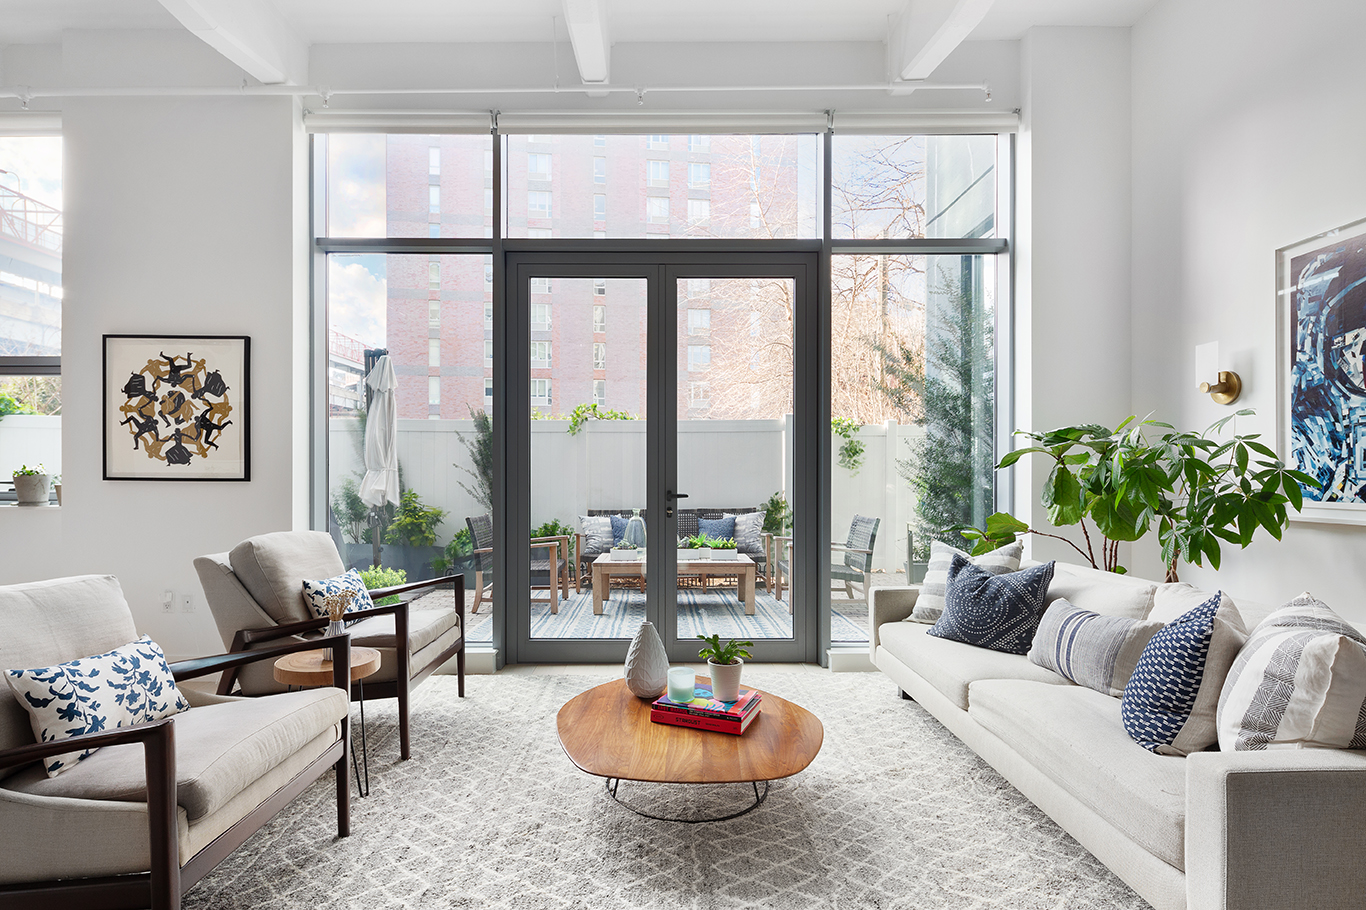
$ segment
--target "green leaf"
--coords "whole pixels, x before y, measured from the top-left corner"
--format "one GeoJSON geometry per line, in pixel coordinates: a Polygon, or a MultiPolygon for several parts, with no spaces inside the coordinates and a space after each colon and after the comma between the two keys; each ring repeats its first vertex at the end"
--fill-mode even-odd
{"type": "Polygon", "coordinates": [[[1062,526],[1074,524],[1080,521],[1083,513],[1081,487],[1075,475],[1062,464],[1057,464],[1042,488],[1041,498],[1043,505],[1047,507],[1050,521],[1055,525],[1062,526]]]}
{"type": "Polygon", "coordinates": [[[1211,568],[1218,570],[1220,566],[1221,551],[1217,539],[1210,535],[1204,535],[1201,542],[1201,548],[1203,552],[1209,559],[1211,568]]]}
{"type": "Polygon", "coordinates": [[[1029,525],[1006,512],[998,512],[988,516],[986,523],[986,535],[993,538],[1011,534],[1023,533],[1029,530],[1029,525]]]}
{"type": "Polygon", "coordinates": [[[1007,468],[1013,465],[1022,457],[1027,454],[1041,452],[1049,452],[1049,449],[1042,447],[1032,446],[1024,448],[1013,450],[1007,453],[1000,461],[997,466],[998,469],[1002,469],[1007,468]]]}
{"type": "Polygon", "coordinates": [[[1246,446],[1240,444],[1235,447],[1235,461],[1237,473],[1242,476],[1247,472],[1249,456],[1246,446]]]}
{"type": "Polygon", "coordinates": [[[1274,459],[1278,458],[1276,453],[1266,445],[1252,440],[1248,438],[1245,444],[1250,448],[1262,455],[1274,459]]]}
{"type": "Polygon", "coordinates": [[[1111,570],[1114,574],[1122,575],[1126,575],[1128,571],[1125,567],[1117,565],[1111,570]]]}

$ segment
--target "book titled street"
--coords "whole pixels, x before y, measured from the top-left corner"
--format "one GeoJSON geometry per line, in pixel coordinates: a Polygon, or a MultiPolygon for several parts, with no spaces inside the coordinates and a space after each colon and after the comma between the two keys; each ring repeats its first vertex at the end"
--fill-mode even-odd
{"type": "Polygon", "coordinates": [[[698,684],[695,689],[694,698],[687,702],[674,702],[665,694],[654,701],[651,708],[651,721],[657,723],[670,724],[739,735],[744,732],[760,711],[761,693],[752,689],[742,689],[739,698],[733,703],[722,702],[714,698],[710,686],[698,684]]]}

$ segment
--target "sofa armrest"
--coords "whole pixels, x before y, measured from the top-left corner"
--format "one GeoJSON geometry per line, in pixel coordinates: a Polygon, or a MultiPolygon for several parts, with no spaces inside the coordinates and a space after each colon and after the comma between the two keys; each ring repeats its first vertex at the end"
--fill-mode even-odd
{"type": "Polygon", "coordinates": [[[904,620],[912,612],[920,590],[919,586],[905,586],[883,587],[873,586],[868,593],[869,615],[869,641],[870,657],[875,660],[879,639],[878,631],[881,624],[904,620]]]}
{"type": "Polygon", "coordinates": [[[1366,863],[1362,863],[1362,843],[1366,838],[1366,751],[1306,749],[1247,752],[1201,752],[1186,757],[1187,807],[1185,862],[1188,910],[1247,910],[1270,907],[1348,908],[1361,906],[1361,896],[1366,890],[1366,863]]]}

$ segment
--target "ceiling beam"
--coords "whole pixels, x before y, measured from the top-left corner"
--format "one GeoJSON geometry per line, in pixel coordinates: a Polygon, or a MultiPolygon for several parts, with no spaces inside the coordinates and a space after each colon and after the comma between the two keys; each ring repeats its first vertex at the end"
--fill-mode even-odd
{"type": "Polygon", "coordinates": [[[606,0],[563,0],[564,16],[582,82],[589,85],[609,82],[610,70],[610,40],[607,21],[606,0]]]}
{"type": "Polygon", "coordinates": [[[296,36],[271,0],[160,0],[161,4],[179,20],[183,26],[261,83],[299,85],[307,82],[308,46],[296,36]]]}
{"type": "Polygon", "coordinates": [[[887,41],[888,71],[893,80],[916,80],[928,78],[950,53],[976,28],[992,5],[993,0],[906,0],[901,9],[891,20],[887,41]]]}

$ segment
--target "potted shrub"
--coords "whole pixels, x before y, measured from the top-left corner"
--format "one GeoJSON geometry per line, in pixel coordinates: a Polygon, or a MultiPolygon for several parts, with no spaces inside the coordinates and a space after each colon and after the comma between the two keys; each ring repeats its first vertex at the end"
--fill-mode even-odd
{"type": "Polygon", "coordinates": [[[696,637],[707,645],[699,651],[699,657],[707,659],[712,681],[713,696],[720,701],[732,703],[738,699],[741,675],[744,663],[743,658],[753,658],[747,648],[753,647],[753,642],[732,640],[722,646],[719,634],[708,637],[700,634],[696,637]]]}
{"type": "Polygon", "coordinates": [[[23,464],[19,470],[14,471],[12,477],[17,496],[17,500],[20,505],[44,505],[48,503],[49,477],[45,472],[43,466],[40,464],[33,468],[23,464]]]}
{"type": "Polygon", "coordinates": [[[610,552],[610,559],[614,561],[630,561],[638,558],[639,550],[635,545],[624,540],[615,544],[610,552]]]}
{"type": "Polygon", "coordinates": [[[705,533],[699,533],[690,537],[683,538],[687,544],[684,548],[689,551],[685,558],[689,560],[707,560],[711,558],[710,540],[705,533]]]}
{"type": "Polygon", "coordinates": [[[738,555],[737,543],[735,539],[731,538],[712,538],[710,541],[711,558],[717,560],[736,559],[738,555]]]}

